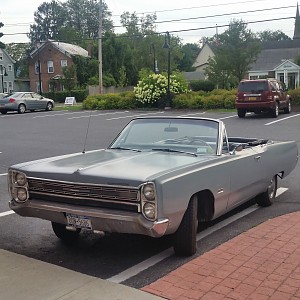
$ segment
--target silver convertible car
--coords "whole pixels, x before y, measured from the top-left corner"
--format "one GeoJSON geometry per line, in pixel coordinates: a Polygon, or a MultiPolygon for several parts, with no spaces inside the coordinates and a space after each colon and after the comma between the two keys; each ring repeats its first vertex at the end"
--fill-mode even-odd
{"type": "Polygon", "coordinates": [[[173,235],[173,247],[177,255],[193,255],[196,251],[196,236],[198,223],[213,220],[254,197],[259,206],[270,206],[275,197],[279,179],[288,175],[294,168],[298,159],[298,148],[294,141],[281,142],[264,139],[228,137],[223,122],[215,119],[167,117],[134,118],[121,132],[107,149],[97,150],[49,158],[18,164],[9,168],[8,182],[11,199],[9,204],[11,209],[21,216],[42,218],[51,221],[54,233],[65,242],[74,242],[82,229],[92,230],[96,233],[114,232],[139,234],[155,237],[173,235]]]}
{"type": "Polygon", "coordinates": [[[54,106],[54,101],[51,99],[42,96],[36,93],[32,92],[16,92],[11,94],[6,95],[0,99],[0,113],[5,114],[9,111],[16,111],[21,114],[28,110],[32,111],[37,110],[44,110],[51,111],[54,106]]]}

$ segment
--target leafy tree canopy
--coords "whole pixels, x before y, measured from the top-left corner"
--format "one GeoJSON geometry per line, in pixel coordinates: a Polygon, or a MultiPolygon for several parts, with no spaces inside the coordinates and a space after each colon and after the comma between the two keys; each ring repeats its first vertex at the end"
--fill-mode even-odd
{"type": "Polygon", "coordinates": [[[261,42],[274,41],[291,40],[291,38],[285,34],[285,33],[280,30],[273,31],[269,30],[265,30],[257,33],[257,36],[258,38],[261,42]]]}

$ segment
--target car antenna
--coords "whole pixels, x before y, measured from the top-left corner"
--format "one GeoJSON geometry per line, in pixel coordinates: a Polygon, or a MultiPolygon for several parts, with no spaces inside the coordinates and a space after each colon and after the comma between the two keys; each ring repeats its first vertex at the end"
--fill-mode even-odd
{"type": "Polygon", "coordinates": [[[90,125],[92,110],[90,110],[89,118],[88,123],[87,129],[86,132],[84,146],[82,151],[83,155],[86,151],[86,146],[88,134],[90,125]]]}

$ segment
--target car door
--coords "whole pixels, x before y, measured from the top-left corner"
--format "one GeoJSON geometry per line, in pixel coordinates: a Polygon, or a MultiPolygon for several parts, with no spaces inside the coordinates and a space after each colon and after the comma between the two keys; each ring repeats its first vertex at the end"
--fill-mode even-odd
{"type": "Polygon", "coordinates": [[[258,147],[250,147],[236,152],[232,154],[232,159],[230,163],[230,167],[228,169],[230,173],[230,194],[228,204],[228,210],[252,198],[264,189],[265,183],[263,179],[265,178],[264,173],[265,172],[262,166],[261,159],[262,159],[263,151],[258,147]]]}
{"type": "Polygon", "coordinates": [[[42,97],[42,96],[36,93],[33,93],[31,94],[33,99],[34,99],[34,106],[35,108],[33,109],[44,109],[46,105],[43,103],[45,102],[42,97]]]}
{"type": "Polygon", "coordinates": [[[20,101],[20,103],[23,103],[26,107],[26,109],[30,110],[34,109],[35,104],[34,101],[33,97],[32,97],[31,93],[25,93],[21,96],[20,101]]]}

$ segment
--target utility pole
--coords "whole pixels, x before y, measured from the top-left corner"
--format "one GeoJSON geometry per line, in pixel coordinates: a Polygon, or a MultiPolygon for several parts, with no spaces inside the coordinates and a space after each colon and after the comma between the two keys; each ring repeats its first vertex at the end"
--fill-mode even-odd
{"type": "Polygon", "coordinates": [[[102,75],[102,29],[103,9],[102,0],[100,0],[99,3],[99,21],[98,40],[98,52],[99,70],[99,94],[102,94],[102,85],[103,80],[102,75]]]}

